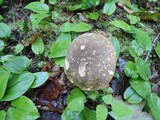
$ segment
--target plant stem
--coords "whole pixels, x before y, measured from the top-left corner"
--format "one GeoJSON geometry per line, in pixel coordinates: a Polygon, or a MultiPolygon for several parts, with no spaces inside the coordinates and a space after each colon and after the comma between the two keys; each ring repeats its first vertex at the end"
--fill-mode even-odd
{"type": "Polygon", "coordinates": [[[146,62],[148,60],[151,53],[151,52],[156,45],[159,37],[160,35],[160,31],[155,38],[153,42],[153,47],[149,50],[145,59],[146,62]]]}

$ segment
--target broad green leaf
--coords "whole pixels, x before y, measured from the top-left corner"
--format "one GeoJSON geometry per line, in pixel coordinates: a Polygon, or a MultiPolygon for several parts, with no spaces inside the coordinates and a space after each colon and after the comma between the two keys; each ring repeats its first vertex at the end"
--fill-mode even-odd
{"type": "Polygon", "coordinates": [[[49,12],[49,6],[47,4],[40,2],[32,2],[28,4],[25,8],[26,9],[28,9],[40,14],[50,13],[49,12]]]}
{"type": "Polygon", "coordinates": [[[31,14],[30,17],[33,29],[34,31],[35,29],[41,21],[43,19],[49,16],[49,14],[31,14]]]}
{"type": "Polygon", "coordinates": [[[142,101],[144,99],[136,93],[131,87],[128,87],[125,91],[123,96],[124,96],[125,99],[130,103],[138,103],[142,101]]]}
{"type": "Polygon", "coordinates": [[[110,36],[110,39],[116,51],[116,59],[118,59],[120,51],[120,46],[119,42],[117,38],[112,36],[111,38],[110,36]]]}
{"type": "Polygon", "coordinates": [[[126,22],[125,22],[121,20],[115,20],[110,23],[117,27],[123,29],[125,31],[130,32],[131,30],[130,24],[129,26],[126,22]]]}
{"type": "Polygon", "coordinates": [[[52,19],[56,19],[55,20],[60,18],[60,16],[58,12],[56,11],[52,11],[52,19]]]}
{"type": "Polygon", "coordinates": [[[6,112],[3,110],[0,111],[0,116],[1,120],[7,120],[5,119],[6,117],[6,112]]]}
{"type": "Polygon", "coordinates": [[[49,3],[53,5],[56,4],[57,0],[49,0],[49,3]]]}
{"type": "Polygon", "coordinates": [[[125,75],[132,78],[138,78],[139,75],[137,69],[136,68],[136,64],[131,61],[128,61],[125,66],[124,71],[125,75]]]}
{"type": "Polygon", "coordinates": [[[117,118],[121,118],[131,115],[133,112],[134,111],[130,108],[124,103],[119,100],[114,100],[112,104],[111,103],[113,114],[114,112],[114,116],[117,118]]]}
{"type": "Polygon", "coordinates": [[[14,49],[15,54],[19,54],[24,48],[25,47],[21,44],[17,44],[15,47],[15,51],[14,49]]]}
{"type": "Polygon", "coordinates": [[[80,114],[80,112],[75,112],[67,108],[63,111],[63,113],[61,119],[62,120],[83,120],[83,116],[84,115],[80,114]]]}
{"type": "Polygon", "coordinates": [[[151,49],[152,48],[152,44],[150,36],[145,32],[140,29],[134,28],[135,27],[132,28],[133,36],[136,40],[140,47],[141,46],[143,49],[144,50],[146,51],[151,49]]]}
{"type": "Polygon", "coordinates": [[[71,42],[69,41],[64,40],[54,43],[50,50],[50,54],[49,57],[51,58],[55,58],[64,57],[66,54],[68,48],[71,42]]]}
{"type": "Polygon", "coordinates": [[[157,42],[157,46],[154,48],[156,52],[156,53],[160,59],[160,42],[157,42]]]}
{"type": "Polygon", "coordinates": [[[3,97],[6,90],[7,85],[10,74],[11,73],[7,71],[0,67],[0,77],[1,75],[0,82],[0,99],[3,97]]]}
{"type": "Polygon", "coordinates": [[[64,40],[72,42],[71,41],[71,34],[69,33],[61,33],[56,40],[56,42],[63,41],[64,40]]]}
{"type": "Polygon", "coordinates": [[[76,24],[72,24],[72,23],[67,22],[63,24],[62,24],[60,28],[60,31],[65,32],[84,32],[88,31],[92,28],[89,24],[82,22],[80,22],[76,24]]]}
{"type": "Polygon", "coordinates": [[[130,24],[135,24],[139,22],[140,22],[140,18],[136,16],[129,14],[127,14],[127,18],[130,20],[130,24]]]}
{"type": "Polygon", "coordinates": [[[68,9],[71,11],[77,10],[81,8],[82,7],[81,3],[80,5],[75,5],[71,6],[70,5],[68,9]]]}
{"type": "Polygon", "coordinates": [[[33,82],[35,78],[35,77],[32,73],[26,72],[23,73],[15,75],[17,74],[12,75],[10,78],[9,78],[5,94],[1,100],[2,101],[10,101],[15,99],[21,96],[22,95],[29,89],[33,82]]]}
{"type": "Polygon", "coordinates": [[[3,41],[0,40],[0,52],[3,51],[5,45],[3,41]]]}
{"type": "Polygon", "coordinates": [[[4,23],[0,22],[0,38],[6,38],[10,36],[11,32],[11,28],[7,25],[4,23]]]}
{"type": "Polygon", "coordinates": [[[114,0],[108,0],[105,4],[103,8],[103,13],[107,14],[105,15],[109,15],[113,14],[116,9],[116,5],[114,0]]]}
{"type": "Polygon", "coordinates": [[[38,55],[43,53],[44,49],[44,44],[42,39],[40,38],[38,38],[33,42],[32,47],[31,47],[33,52],[38,55]]]}
{"type": "Polygon", "coordinates": [[[64,67],[65,59],[65,57],[59,57],[54,59],[56,64],[57,65],[61,65],[59,66],[64,67]]]}
{"type": "Polygon", "coordinates": [[[33,102],[28,98],[24,96],[22,96],[17,99],[11,102],[13,103],[11,103],[12,107],[7,111],[7,120],[34,120],[38,118],[39,116],[38,110],[37,109],[33,102]]]}
{"type": "Polygon", "coordinates": [[[27,57],[23,56],[12,56],[10,57],[5,61],[2,63],[5,69],[6,69],[11,72],[15,73],[19,73],[23,71],[30,65],[30,61],[27,57]]]}
{"type": "Polygon", "coordinates": [[[136,64],[136,66],[137,70],[140,75],[142,79],[146,80],[150,80],[149,79],[151,75],[151,71],[148,65],[143,59],[139,58],[136,64]]]}
{"type": "Polygon", "coordinates": [[[4,1],[5,0],[0,0],[0,4],[2,4],[4,1]]]}
{"type": "Polygon", "coordinates": [[[129,50],[130,54],[134,57],[138,57],[142,55],[144,51],[143,50],[135,40],[134,40],[130,43],[129,50]]]}
{"type": "Polygon", "coordinates": [[[35,79],[31,86],[31,88],[36,88],[40,86],[44,83],[46,82],[50,75],[48,72],[37,72],[33,74],[35,77],[35,79]]]}
{"type": "Polygon", "coordinates": [[[102,97],[102,100],[107,104],[112,104],[113,100],[113,99],[112,95],[106,95],[102,97]]]}
{"type": "Polygon", "coordinates": [[[151,86],[149,82],[147,81],[141,80],[143,79],[137,78],[139,79],[131,79],[130,82],[131,86],[138,94],[144,98],[146,98],[146,97],[151,91],[151,86]]]}
{"type": "Polygon", "coordinates": [[[86,107],[83,109],[83,112],[82,110],[80,114],[83,116],[83,120],[98,120],[96,118],[96,114],[95,110],[92,110],[86,107]]]}
{"type": "Polygon", "coordinates": [[[83,99],[81,100],[85,102],[86,100],[86,98],[82,91],[78,88],[74,88],[71,92],[69,96],[67,98],[67,104],[68,104],[72,101],[78,98],[83,99]]]}
{"type": "Polygon", "coordinates": [[[156,94],[152,93],[149,93],[151,94],[147,96],[148,106],[149,104],[150,109],[152,114],[155,119],[156,120],[160,120],[160,99],[156,94]]]}
{"type": "Polygon", "coordinates": [[[98,96],[100,95],[98,91],[87,91],[85,92],[89,98],[95,101],[98,96]]]}
{"type": "Polygon", "coordinates": [[[81,2],[82,8],[81,9],[83,10],[95,7],[99,5],[100,1],[101,0],[82,0],[81,2]]]}
{"type": "Polygon", "coordinates": [[[68,103],[67,109],[68,108],[73,111],[79,112],[83,110],[84,109],[84,105],[85,101],[80,97],[76,98],[68,103]]]}
{"type": "Polygon", "coordinates": [[[93,12],[91,13],[90,13],[86,16],[89,18],[93,20],[97,20],[99,18],[99,14],[97,12],[93,12]]]}
{"type": "Polygon", "coordinates": [[[108,108],[107,110],[106,106],[102,105],[97,105],[96,110],[96,116],[97,120],[106,120],[106,119],[108,115],[108,108]]]}

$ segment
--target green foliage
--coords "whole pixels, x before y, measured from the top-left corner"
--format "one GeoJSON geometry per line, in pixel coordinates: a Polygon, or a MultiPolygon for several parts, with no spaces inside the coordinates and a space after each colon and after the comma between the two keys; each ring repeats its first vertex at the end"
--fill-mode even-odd
{"type": "Polygon", "coordinates": [[[6,112],[3,110],[0,111],[0,116],[1,120],[5,120],[6,116],[6,112]]]}
{"type": "Polygon", "coordinates": [[[96,110],[96,116],[97,120],[106,120],[106,119],[108,115],[108,108],[107,110],[106,106],[102,105],[97,105],[96,110]]]}
{"type": "Polygon", "coordinates": [[[38,38],[33,42],[32,47],[31,47],[33,52],[38,55],[43,53],[44,49],[44,44],[42,39],[40,38],[38,38]]]}
{"type": "Polygon", "coordinates": [[[81,3],[82,7],[80,8],[83,10],[87,9],[98,6],[100,2],[100,0],[82,0],[81,3]]]}
{"type": "Polygon", "coordinates": [[[0,52],[3,51],[5,45],[3,41],[0,40],[0,52]]]}
{"type": "Polygon", "coordinates": [[[86,16],[89,18],[93,20],[97,20],[99,18],[99,14],[97,12],[93,12],[91,13],[90,13],[86,16]]]}
{"type": "Polygon", "coordinates": [[[10,72],[9,72],[4,69],[0,67],[0,77],[1,75],[0,84],[0,92],[1,90],[0,95],[0,99],[3,97],[6,90],[7,85],[10,74],[10,72]]]}
{"type": "Polygon", "coordinates": [[[135,24],[139,22],[140,20],[140,18],[136,16],[129,14],[127,14],[127,18],[130,20],[130,24],[135,24]]]}
{"type": "Polygon", "coordinates": [[[124,94],[124,98],[130,103],[138,103],[142,101],[144,99],[136,93],[132,88],[133,87],[129,87],[125,90],[124,94]]]}
{"type": "Polygon", "coordinates": [[[4,23],[0,22],[0,38],[6,38],[10,36],[11,32],[11,30],[9,26],[4,23]]]}
{"type": "Polygon", "coordinates": [[[131,79],[130,82],[131,86],[138,94],[144,98],[146,98],[146,97],[151,91],[151,86],[149,82],[148,81],[144,81],[143,79],[138,78],[136,79],[131,79]]]}
{"type": "Polygon", "coordinates": [[[49,0],[49,3],[53,5],[56,4],[57,0],[49,0]]]}
{"type": "Polygon", "coordinates": [[[11,102],[12,107],[8,109],[10,110],[7,111],[7,120],[25,120],[23,119],[29,120],[33,120],[38,118],[39,116],[38,110],[37,109],[33,102],[28,98],[24,96],[22,96],[17,99],[11,102]]]}
{"type": "Polygon", "coordinates": [[[136,68],[136,64],[131,61],[128,61],[125,66],[124,71],[126,76],[133,78],[138,78],[139,75],[137,69],[136,68]]]}
{"type": "Polygon", "coordinates": [[[147,97],[148,104],[151,110],[153,117],[154,115],[155,120],[159,120],[160,118],[160,113],[159,115],[160,109],[160,99],[156,94],[152,93],[150,93],[147,97]]]}
{"type": "Polygon", "coordinates": [[[5,93],[5,94],[0,101],[10,101],[15,99],[21,96],[22,95],[29,89],[33,82],[35,78],[36,77],[32,74],[28,72],[23,72],[25,73],[17,74],[18,75],[15,74],[10,77],[8,81],[7,86],[5,93]]]}
{"type": "Polygon", "coordinates": [[[60,31],[65,32],[84,32],[88,31],[92,28],[89,24],[82,22],[80,22],[76,24],[72,24],[72,23],[67,22],[63,24],[62,24],[60,28],[60,31]]]}
{"type": "Polygon", "coordinates": [[[116,9],[116,5],[114,0],[108,0],[105,4],[103,8],[103,13],[107,15],[109,15],[113,14],[116,9]]]}
{"type": "Polygon", "coordinates": [[[31,86],[31,88],[36,88],[40,86],[44,83],[46,82],[50,75],[48,72],[37,72],[33,74],[35,77],[35,79],[31,86]]]}
{"type": "Polygon", "coordinates": [[[19,73],[25,70],[30,64],[30,62],[28,58],[24,56],[14,56],[10,55],[12,56],[7,55],[9,56],[4,56],[1,58],[2,62],[4,68],[8,70],[9,72],[18,73],[19,73]]]}
{"type": "Polygon", "coordinates": [[[151,75],[151,73],[150,69],[148,65],[143,59],[139,58],[136,64],[136,67],[139,74],[143,80],[149,80],[149,79],[151,75]]]}
{"type": "Polygon", "coordinates": [[[110,105],[108,104],[112,104],[113,100],[113,99],[112,95],[106,95],[102,97],[102,98],[105,103],[105,104],[110,105]]]}
{"type": "Polygon", "coordinates": [[[160,42],[158,42],[156,47],[154,48],[156,52],[156,53],[160,59],[160,42]]]}
{"type": "Polygon", "coordinates": [[[17,54],[19,54],[21,51],[22,53],[22,51],[24,48],[25,47],[21,44],[17,44],[15,47],[14,53],[17,54]]]}

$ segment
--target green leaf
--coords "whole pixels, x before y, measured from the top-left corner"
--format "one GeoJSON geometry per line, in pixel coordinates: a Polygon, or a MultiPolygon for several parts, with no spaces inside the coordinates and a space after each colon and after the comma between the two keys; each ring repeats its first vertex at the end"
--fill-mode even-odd
{"type": "Polygon", "coordinates": [[[156,94],[152,93],[149,93],[151,94],[147,96],[147,98],[148,104],[151,110],[152,114],[155,119],[156,120],[160,120],[160,99],[156,94]]]}
{"type": "Polygon", "coordinates": [[[33,29],[34,31],[35,29],[41,21],[45,18],[49,16],[49,14],[31,14],[30,17],[33,29]]]}
{"type": "Polygon", "coordinates": [[[9,78],[5,94],[1,100],[2,101],[8,101],[13,100],[21,96],[22,95],[29,89],[33,82],[35,78],[36,77],[32,74],[28,72],[25,72],[17,75],[15,74],[13,75],[9,78]]]}
{"type": "Polygon", "coordinates": [[[39,116],[38,110],[37,109],[33,102],[28,98],[24,96],[22,96],[17,99],[11,102],[13,103],[11,103],[12,107],[7,111],[7,120],[34,120],[38,118],[39,116]]]}
{"type": "Polygon", "coordinates": [[[135,40],[134,40],[130,43],[129,50],[130,54],[134,57],[138,57],[142,55],[144,51],[143,50],[135,40]]]}
{"type": "Polygon", "coordinates": [[[96,112],[95,111],[90,109],[86,107],[82,110],[84,111],[81,111],[80,115],[84,116],[83,117],[83,119],[81,120],[97,120],[96,117],[96,112]]]}
{"type": "Polygon", "coordinates": [[[24,48],[25,47],[21,44],[17,44],[15,47],[15,51],[14,49],[15,54],[19,54],[24,48]]]}
{"type": "Polygon", "coordinates": [[[50,54],[49,57],[51,58],[55,58],[64,57],[66,54],[68,48],[71,42],[70,41],[62,40],[63,41],[59,41],[55,43],[54,43],[50,50],[50,54]]]}
{"type": "Polygon", "coordinates": [[[146,97],[151,91],[151,86],[149,82],[147,81],[141,80],[143,79],[137,78],[139,79],[131,79],[130,82],[131,86],[138,94],[144,98],[146,98],[146,97]]]}
{"type": "Polygon", "coordinates": [[[152,44],[150,36],[145,32],[140,29],[134,28],[132,28],[133,36],[136,40],[140,47],[141,46],[143,49],[144,50],[146,51],[151,49],[152,48],[152,44]]]}
{"type": "Polygon", "coordinates": [[[97,20],[99,18],[99,14],[97,12],[93,12],[91,13],[90,13],[86,16],[89,18],[93,20],[97,20]]]}
{"type": "Polygon", "coordinates": [[[68,103],[68,106],[67,106],[70,110],[78,112],[82,111],[84,109],[84,105],[85,101],[80,97],[76,98],[68,103]]]}
{"type": "Polygon", "coordinates": [[[107,14],[105,15],[109,15],[113,14],[116,9],[116,5],[114,0],[108,0],[105,4],[103,8],[103,13],[107,14]]]}
{"type": "Polygon", "coordinates": [[[46,82],[50,75],[48,72],[37,72],[33,74],[35,77],[35,79],[31,86],[31,88],[36,88],[40,86],[44,83],[46,82]]]}
{"type": "Polygon", "coordinates": [[[108,104],[112,104],[113,100],[113,99],[112,95],[106,95],[102,97],[102,99],[108,106],[108,104]]]}
{"type": "Polygon", "coordinates": [[[100,1],[101,0],[82,0],[81,4],[82,6],[81,10],[82,9],[83,10],[95,7],[99,5],[100,1]]]}
{"type": "Polygon", "coordinates": [[[108,109],[103,105],[97,105],[96,110],[96,116],[97,120],[106,120],[106,119],[108,115],[108,109]]]}
{"type": "Polygon", "coordinates": [[[75,5],[71,6],[70,5],[68,9],[71,11],[74,11],[79,9],[83,6],[81,4],[79,5],[75,5]]]}
{"type": "Polygon", "coordinates": [[[89,24],[82,22],[76,24],[72,24],[72,23],[67,22],[63,24],[62,24],[60,28],[60,31],[65,32],[84,32],[88,31],[92,28],[89,24]]]}
{"type": "Polygon", "coordinates": [[[31,47],[33,52],[38,55],[43,53],[44,49],[44,44],[42,39],[40,38],[38,38],[33,42],[32,47],[31,47]]]}
{"type": "Polygon", "coordinates": [[[10,74],[11,73],[7,71],[0,67],[0,77],[1,75],[0,84],[0,99],[3,97],[6,90],[7,85],[10,74]]]}
{"type": "Polygon", "coordinates": [[[56,40],[56,42],[63,41],[64,40],[72,42],[71,41],[71,34],[69,33],[61,33],[56,40]]]}
{"type": "Polygon", "coordinates": [[[0,111],[0,116],[1,120],[5,120],[6,116],[6,112],[3,110],[0,111]]]}
{"type": "Polygon", "coordinates": [[[139,58],[136,64],[136,66],[137,70],[140,75],[142,79],[146,80],[150,80],[149,79],[151,75],[151,71],[148,65],[143,59],[139,58]]]}
{"type": "Polygon", "coordinates": [[[160,42],[157,42],[157,46],[154,48],[156,52],[156,53],[160,59],[160,42]]]}
{"type": "Polygon", "coordinates": [[[116,51],[116,59],[118,59],[120,51],[120,46],[119,42],[117,38],[112,36],[111,38],[110,36],[110,39],[116,51]]]}
{"type": "Polygon", "coordinates": [[[26,9],[28,9],[40,14],[50,13],[49,12],[49,6],[47,4],[40,2],[32,2],[28,4],[25,8],[26,9]]]}
{"type": "Polygon", "coordinates": [[[124,103],[118,100],[114,100],[112,104],[111,103],[113,114],[114,112],[114,116],[117,118],[121,118],[131,115],[133,113],[132,109],[131,109],[124,103]]]}
{"type": "Polygon", "coordinates": [[[78,98],[82,100],[84,103],[86,101],[86,97],[85,96],[81,90],[77,88],[74,88],[71,92],[69,96],[67,98],[67,104],[68,104],[72,101],[78,98]]]}
{"type": "Polygon", "coordinates": [[[95,101],[96,101],[96,98],[100,95],[98,91],[87,91],[85,92],[89,98],[95,101]]]}
{"type": "Polygon", "coordinates": [[[57,0],[49,0],[49,3],[53,5],[56,4],[57,0]]]}
{"type": "Polygon", "coordinates": [[[59,57],[54,59],[56,64],[57,65],[61,65],[59,66],[64,67],[65,59],[65,57],[59,57]]]}
{"type": "Polygon", "coordinates": [[[125,91],[123,96],[124,96],[125,99],[130,103],[138,103],[142,101],[144,99],[136,93],[131,87],[128,87],[125,91]]]}
{"type": "Polygon", "coordinates": [[[0,40],[0,52],[3,51],[3,50],[5,46],[4,42],[0,40]]]}
{"type": "Polygon", "coordinates": [[[128,77],[134,78],[138,78],[139,75],[137,69],[136,68],[136,64],[131,61],[128,61],[125,66],[124,71],[125,75],[128,77]]]}
{"type": "Polygon", "coordinates": [[[121,20],[115,20],[110,23],[117,27],[123,29],[125,31],[130,32],[131,30],[130,24],[129,26],[126,22],[125,22],[121,20]]]}
{"type": "Polygon", "coordinates": [[[139,22],[140,22],[140,18],[136,16],[129,14],[127,14],[127,18],[130,20],[130,24],[135,24],[139,22]]]}
{"type": "Polygon", "coordinates": [[[7,25],[4,23],[0,22],[0,38],[6,38],[10,36],[11,32],[11,28],[7,25]]]}
{"type": "Polygon", "coordinates": [[[30,61],[27,57],[23,56],[13,56],[9,57],[6,61],[2,63],[5,69],[6,69],[11,72],[15,73],[19,73],[23,71],[30,65],[30,61]]]}

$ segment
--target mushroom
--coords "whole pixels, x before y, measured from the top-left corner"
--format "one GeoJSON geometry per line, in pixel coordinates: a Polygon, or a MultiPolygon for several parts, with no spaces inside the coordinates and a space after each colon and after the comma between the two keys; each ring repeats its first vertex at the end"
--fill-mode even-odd
{"type": "Polygon", "coordinates": [[[115,51],[114,47],[110,41],[104,36],[99,34],[93,33],[85,33],[74,39],[69,48],[66,55],[65,62],[64,70],[66,75],[69,80],[83,90],[96,90],[100,89],[104,87],[108,87],[111,80],[114,74],[115,66],[116,62],[115,51]]]}

